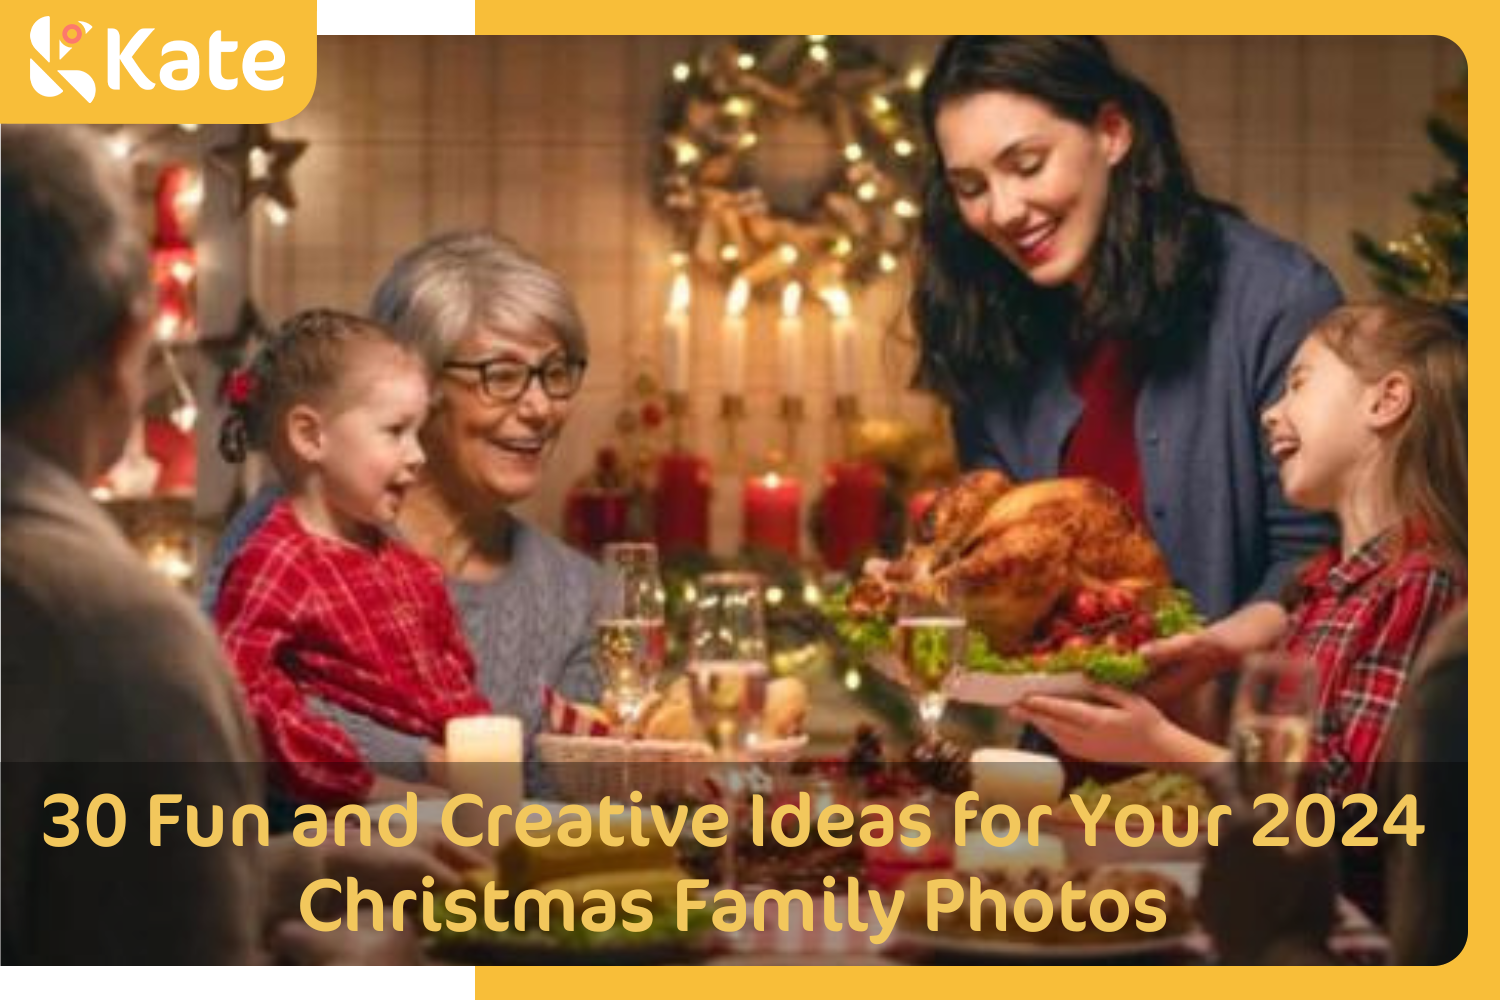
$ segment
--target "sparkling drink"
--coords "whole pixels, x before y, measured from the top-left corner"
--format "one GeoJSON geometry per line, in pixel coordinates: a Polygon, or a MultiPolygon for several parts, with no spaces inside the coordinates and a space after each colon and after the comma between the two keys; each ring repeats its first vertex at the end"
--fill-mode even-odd
{"type": "Polygon", "coordinates": [[[712,745],[722,751],[732,747],[758,731],[764,710],[769,671],[763,660],[698,660],[691,665],[688,672],[695,715],[712,745]]]}
{"type": "Polygon", "coordinates": [[[664,620],[641,618],[604,618],[596,622],[595,658],[606,686],[615,695],[621,714],[632,720],[640,709],[664,663],[666,651],[666,633],[664,620]]]}
{"type": "Polygon", "coordinates": [[[902,617],[896,624],[897,654],[906,675],[908,685],[919,698],[941,694],[950,676],[963,667],[966,650],[966,622],[961,617],[902,617]]]}
{"type": "Polygon", "coordinates": [[[1290,801],[1296,796],[1299,775],[1308,753],[1312,728],[1307,718],[1287,715],[1244,715],[1236,722],[1233,735],[1233,746],[1239,784],[1247,795],[1278,794],[1290,801]]]}

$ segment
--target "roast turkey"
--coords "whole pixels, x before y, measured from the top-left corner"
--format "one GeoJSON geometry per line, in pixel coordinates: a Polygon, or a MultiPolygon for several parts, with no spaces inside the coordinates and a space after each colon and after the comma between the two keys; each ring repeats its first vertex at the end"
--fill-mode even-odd
{"type": "Polygon", "coordinates": [[[1027,649],[1043,625],[1068,597],[1084,591],[1117,591],[1143,596],[1170,586],[1170,575],[1159,549],[1123,500],[1104,484],[1085,478],[1062,478],[1017,485],[997,470],[970,473],[938,496],[915,529],[915,536],[900,560],[867,571],[851,595],[850,610],[857,614],[891,614],[897,595],[905,588],[943,592],[958,588],[970,625],[982,631],[996,652],[1013,653],[1027,649]]]}

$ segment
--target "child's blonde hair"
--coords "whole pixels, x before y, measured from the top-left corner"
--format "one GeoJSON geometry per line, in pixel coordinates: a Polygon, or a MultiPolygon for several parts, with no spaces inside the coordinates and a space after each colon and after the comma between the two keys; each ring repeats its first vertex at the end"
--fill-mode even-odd
{"type": "Polygon", "coordinates": [[[1467,343],[1449,315],[1440,308],[1411,301],[1391,299],[1343,306],[1326,317],[1312,332],[1364,381],[1371,383],[1398,369],[1410,378],[1413,392],[1412,409],[1391,442],[1391,488],[1399,508],[1453,556],[1467,557],[1467,343]]]}

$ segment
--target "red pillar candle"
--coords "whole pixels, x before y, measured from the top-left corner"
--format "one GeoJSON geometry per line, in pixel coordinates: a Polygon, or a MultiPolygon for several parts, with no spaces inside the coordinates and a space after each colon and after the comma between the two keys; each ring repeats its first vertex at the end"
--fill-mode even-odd
{"type": "Polygon", "coordinates": [[[663,556],[679,552],[705,551],[709,549],[710,470],[707,461],[698,456],[685,453],[671,453],[662,457],[658,464],[654,505],[655,509],[654,526],[656,542],[663,556]]]}
{"type": "Polygon", "coordinates": [[[631,495],[625,490],[594,488],[576,488],[567,496],[565,517],[567,539],[572,545],[596,557],[606,543],[628,540],[631,495]]]}
{"type": "Polygon", "coordinates": [[[748,479],[743,492],[743,547],[763,549],[778,552],[793,560],[800,559],[801,511],[801,485],[795,478],[774,472],[748,479]]]}
{"type": "Polygon", "coordinates": [[[859,461],[831,462],[825,474],[819,545],[825,564],[832,570],[847,570],[857,568],[854,564],[877,548],[880,538],[885,480],[884,471],[874,463],[859,461]]]}

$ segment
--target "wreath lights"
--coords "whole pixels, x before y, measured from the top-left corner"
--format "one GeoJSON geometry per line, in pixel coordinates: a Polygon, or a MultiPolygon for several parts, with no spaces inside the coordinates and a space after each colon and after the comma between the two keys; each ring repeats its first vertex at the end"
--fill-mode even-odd
{"type": "Polygon", "coordinates": [[[774,289],[793,279],[821,295],[825,290],[864,283],[897,270],[913,238],[920,211],[920,150],[917,104],[922,72],[900,73],[862,45],[841,37],[812,35],[750,38],[723,42],[672,68],[667,88],[659,187],[662,206],[675,227],[676,266],[692,265],[723,280],[744,279],[754,291],[774,289]],[[787,116],[810,116],[824,128],[837,154],[809,210],[797,212],[775,205],[757,178],[756,156],[768,125],[787,116]]]}

